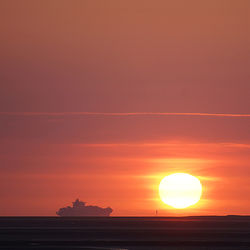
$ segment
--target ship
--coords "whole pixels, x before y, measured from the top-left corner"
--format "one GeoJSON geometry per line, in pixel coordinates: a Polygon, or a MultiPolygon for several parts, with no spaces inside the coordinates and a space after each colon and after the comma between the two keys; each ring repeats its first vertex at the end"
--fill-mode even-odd
{"type": "Polygon", "coordinates": [[[76,199],[73,203],[72,201],[72,206],[69,206],[61,208],[56,212],[57,215],[62,217],[69,216],[101,216],[105,217],[110,216],[110,215],[113,211],[113,209],[109,207],[105,208],[100,207],[98,206],[86,205],[86,202],[81,201],[78,199],[76,199]]]}

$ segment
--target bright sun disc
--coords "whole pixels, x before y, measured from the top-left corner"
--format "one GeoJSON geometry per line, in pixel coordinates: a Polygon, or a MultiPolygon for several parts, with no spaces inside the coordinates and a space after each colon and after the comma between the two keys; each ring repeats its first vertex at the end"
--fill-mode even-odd
{"type": "Polygon", "coordinates": [[[175,208],[180,209],[188,207],[192,205],[193,205],[199,201],[202,193],[202,186],[198,178],[195,177],[189,174],[183,173],[177,173],[164,177],[160,183],[159,188],[159,192],[161,200],[168,205],[169,205],[175,208]]]}

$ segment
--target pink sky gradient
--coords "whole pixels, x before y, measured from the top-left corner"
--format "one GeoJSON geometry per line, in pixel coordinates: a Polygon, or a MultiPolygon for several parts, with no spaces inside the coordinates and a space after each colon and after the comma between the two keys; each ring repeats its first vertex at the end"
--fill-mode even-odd
{"type": "Polygon", "coordinates": [[[0,7],[1,56],[0,61],[0,178],[1,198],[0,215],[54,215],[58,208],[68,204],[77,197],[91,204],[114,208],[114,215],[154,215],[156,209],[163,215],[249,214],[250,148],[250,73],[250,0],[177,0],[173,1],[161,0],[120,0],[36,0],[1,0],[0,7]],[[159,201],[158,186],[162,177],[174,172],[186,172],[199,177],[204,187],[203,197],[198,205],[185,210],[174,210],[159,201]]]}

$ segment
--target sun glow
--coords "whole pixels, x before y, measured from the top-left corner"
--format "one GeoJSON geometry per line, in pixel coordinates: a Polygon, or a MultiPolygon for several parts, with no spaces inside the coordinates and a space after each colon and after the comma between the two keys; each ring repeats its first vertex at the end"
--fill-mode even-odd
{"type": "Polygon", "coordinates": [[[160,183],[159,188],[159,192],[161,200],[168,205],[169,205],[175,208],[180,209],[186,208],[197,203],[200,199],[202,192],[202,186],[198,178],[195,177],[189,174],[183,173],[176,173],[168,176],[164,177],[160,183]]]}

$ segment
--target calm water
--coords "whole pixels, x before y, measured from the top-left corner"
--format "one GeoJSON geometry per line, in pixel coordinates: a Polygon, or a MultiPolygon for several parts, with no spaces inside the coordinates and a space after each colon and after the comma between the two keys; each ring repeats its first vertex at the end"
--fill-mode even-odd
{"type": "Polygon", "coordinates": [[[112,217],[106,218],[66,217],[62,218],[56,217],[0,217],[0,248],[3,249],[129,249],[127,250],[150,249],[154,250],[161,249],[250,249],[250,217],[226,216],[228,217],[193,217],[173,218],[151,217],[112,217]]]}

